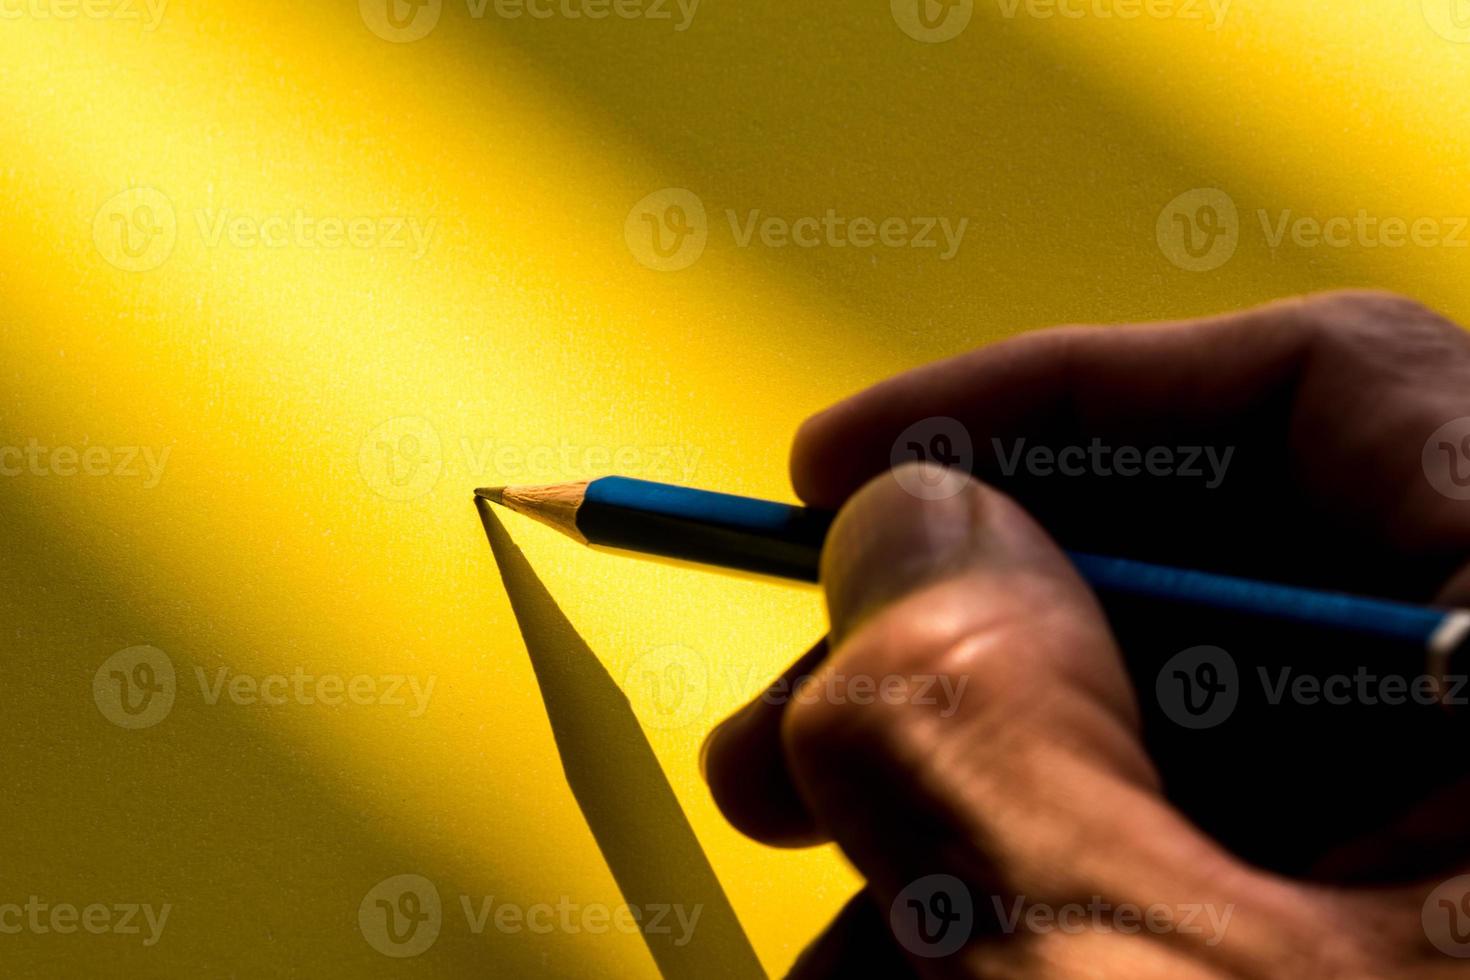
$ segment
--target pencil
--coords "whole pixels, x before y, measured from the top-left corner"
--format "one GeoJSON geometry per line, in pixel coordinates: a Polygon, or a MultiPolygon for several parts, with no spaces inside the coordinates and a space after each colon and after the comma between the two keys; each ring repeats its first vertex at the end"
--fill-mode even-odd
{"type": "MultiPolygon", "coordinates": [[[[589,481],[543,486],[481,488],[476,495],[547,525],[586,545],[805,582],[817,582],[820,552],[834,515],[829,512],[721,493],[613,476],[589,481]]],[[[1173,610],[1206,612],[1239,620],[1295,625],[1322,636],[1346,636],[1378,641],[1392,648],[1427,657],[1428,675],[1442,679],[1470,646],[1470,611],[1338,593],[1068,550],[1068,556],[1107,609],[1111,603],[1130,600],[1173,610]]]]}

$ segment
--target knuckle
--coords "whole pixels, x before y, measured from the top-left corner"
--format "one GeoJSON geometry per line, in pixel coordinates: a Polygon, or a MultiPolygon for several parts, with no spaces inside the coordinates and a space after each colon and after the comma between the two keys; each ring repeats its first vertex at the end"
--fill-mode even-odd
{"type": "Polygon", "coordinates": [[[1426,377],[1460,376],[1470,371],[1470,335],[1456,324],[1411,298],[1388,292],[1355,290],[1330,293],[1306,298],[1298,309],[1297,326],[1306,332],[1309,356],[1326,378],[1354,379],[1353,388],[1360,395],[1398,389],[1421,390],[1426,377]]]}
{"type": "Polygon", "coordinates": [[[804,690],[795,690],[783,718],[782,735],[785,749],[790,757],[828,764],[846,757],[911,760],[917,743],[930,741],[947,726],[1003,705],[1026,684],[1023,658],[1010,655],[1013,644],[984,632],[969,632],[961,636],[945,635],[944,624],[903,614],[901,605],[890,615],[881,616],[850,641],[829,664],[813,675],[804,690]]]}
{"type": "Polygon", "coordinates": [[[1425,311],[1426,307],[1411,297],[1388,290],[1359,288],[1330,290],[1308,295],[1304,300],[1304,306],[1310,309],[1327,311],[1344,310],[1371,310],[1380,312],[1398,312],[1425,311]]]}
{"type": "Polygon", "coordinates": [[[1400,294],[1377,290],[1343,290],[1307,297],[1301,308],[1306,325],[1321,336],[1347,347],[1365,352],[1377,353],[1389,348],[1401,348],[1407,341],[1443,345],[1447,340],[1464,344],[1465,334],[1459,327],[1417,300],[1400,294]]]}

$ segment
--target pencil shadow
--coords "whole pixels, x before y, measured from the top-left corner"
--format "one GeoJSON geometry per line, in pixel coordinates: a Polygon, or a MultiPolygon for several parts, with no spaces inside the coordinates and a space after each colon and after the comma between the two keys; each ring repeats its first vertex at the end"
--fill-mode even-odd
{"type": "Polygon", "coordinates": [[[662,933],[645,917],[643,937],[664,979],[673,980],[709,977],[764,978],[764,971],[623,692],[571,624],[485,500],[476,503],[536,675],[567,780],[626,902],[634,908],[681,907],[686,921],[696,921],[688,936],[672,910],[664,919],[662,933]]]}

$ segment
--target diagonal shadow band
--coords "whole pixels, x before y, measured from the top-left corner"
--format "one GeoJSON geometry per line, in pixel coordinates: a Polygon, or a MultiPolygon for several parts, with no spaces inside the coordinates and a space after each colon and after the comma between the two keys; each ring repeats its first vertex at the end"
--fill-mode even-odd
{"type": "Polygon", "coordinates": [[[642,935],[665,980],[705,978],[764,978],[764,971],[624,694],[568,620],[485,500],[476,500],[483,523],[535,672],[568,782],[626,903],[644,913],[661,905],[682,910],[685,920],[695,922],[686,935],[673,911],[665,918],[666,932],[643,928],[642,935]]]}

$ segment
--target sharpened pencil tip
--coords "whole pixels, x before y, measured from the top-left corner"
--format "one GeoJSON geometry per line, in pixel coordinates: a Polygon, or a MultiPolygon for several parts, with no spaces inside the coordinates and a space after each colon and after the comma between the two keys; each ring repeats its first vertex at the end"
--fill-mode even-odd
{"type": "Polygon", "coordinates": [[[475,489],[475,496],[489,500],[494,503],[499,504],[503,503],[503,495],[504,487],[488,487],[475,489]]]}

